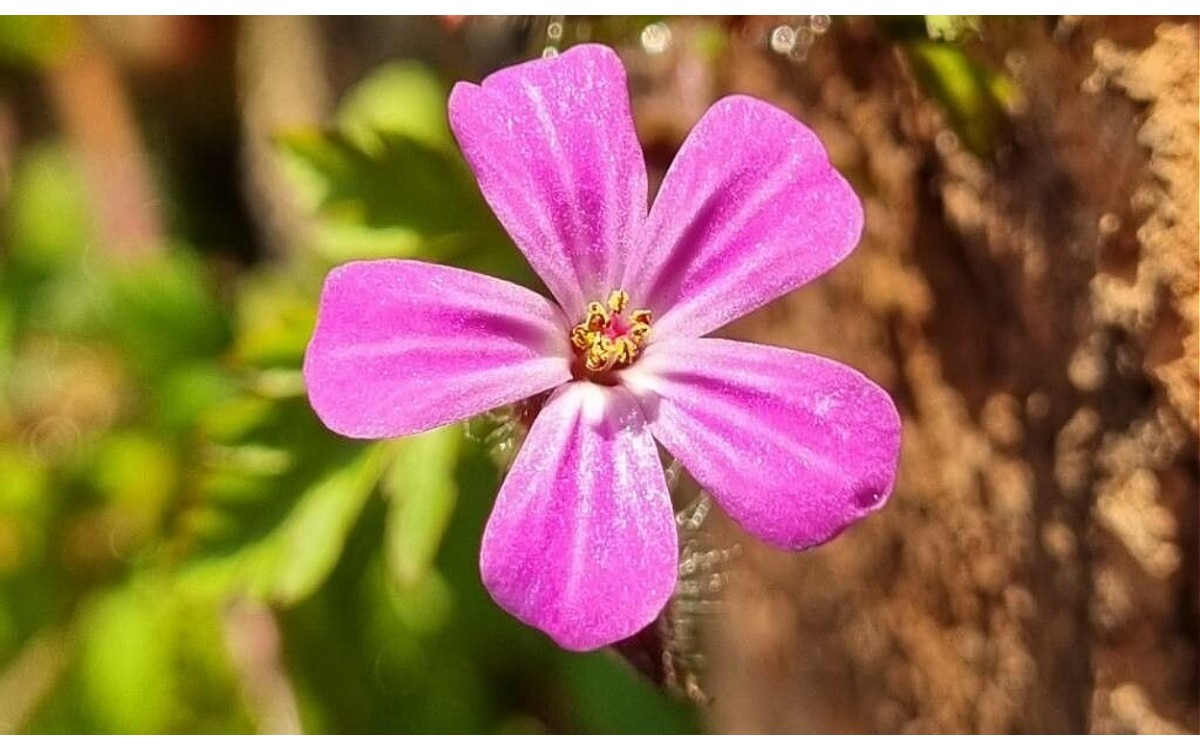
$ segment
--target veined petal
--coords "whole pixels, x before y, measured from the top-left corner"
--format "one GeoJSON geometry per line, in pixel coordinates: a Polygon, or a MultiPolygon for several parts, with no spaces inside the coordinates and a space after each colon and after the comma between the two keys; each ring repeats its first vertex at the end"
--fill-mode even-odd
{"type": "Polygon", "coordinates": [[[621,287],[656,313],[655,338],[702,336],[823,274],[842,260],[858,242],[863,224],[862,205],[844,178],[832,166],[817,136],[792,116],[764,102],[745,96],[730,96],[715,103],[690,133],[671,166],[651,209],[640,245],[645,253],[638,262],[630,262],[621,287]]]}
{"type": "Polygon", "coordinates": [[[624,382],[638,397],[654,435],[743,528],[759,538],[785,548],[798,549],[822,543],[885,502],[893,487],[900,445],[900,419],[889,394],[853,368],[814,355],[766,346],[714,339],[678,339],[653,344],[636,366],[622,373],[624,382]]]}
{"type": "Polygon", "coordinates": [[[538,415],[499,494],[482,540],[481,569],[484,583],[497,603],[517,618],[545,632],[562,647],[574,650],[592,650],[632,635],[654,620],[665,606],[675,586],[678,559],[677,536],[670,499],[657,449],[635,400],[624,389],[583,382],[561,386],[538,415]]]}
{"type": "Polygon", "coordinates": [[[604,298],[619,278],[629,246],[646,214],[647,180],[643,156],[634,130],[624,67],[612,49],[597,45],[578,45],[553,58],[536,60],[501,70],[477,85],[461,82],[454,87],[449,100],[450,125],[486,199],[510,235],[569,315],[578,318],[589,300],[604,298]]]}
{"type": "Polygon", "coordinates": [[[565,319],[555,304],[522,287],[475,273],[417,261],[383,260],[348,263],[329,272],[321,297],[316,328],[305,356],[304,375],[311,404],[324,423],[337,433],[358,438],[394,437],[425,431],[550,389],[571,378],[565,319]]]}

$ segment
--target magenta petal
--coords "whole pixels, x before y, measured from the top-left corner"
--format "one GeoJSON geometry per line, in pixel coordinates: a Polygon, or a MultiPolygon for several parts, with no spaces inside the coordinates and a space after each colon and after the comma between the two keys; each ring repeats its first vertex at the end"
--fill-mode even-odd
{"type": "Polygon", "coordinates": [[[322,421],[335,432],[358,438],[392,437],[420,432],[549,390],[570,378],[566,322],[555,304],[522,287],[471,272],[416,261],[384,260],[348,263],[329,272],[321,298],[316,327],[305,357],[304,376],[311,404],[322,421]]]}
{"type": "Polygon", "coordinates": [[[551,59],[541,59],[507,68],[487,77],[480,86],[460,82],[453,89],[449,103],[450,124],[486,198],[499,219],[564,309],[573,316],[581,314],[587,301],[605,297],[619,279],[624,259],[646,212],[647,191],[646,169],[633,125],[624,67],[611,48],[581,44],[551,59]]]}
{"type": "Polygon", "coordinates": [[[815,278],[839,263],[857,245],[863,222],[862,205],[844,178],[833,168],[817,136],[789,114],[757,99],[733,95],[714,104],[692,131],[678,153],[655,200],[641,242],[645,255],[641,263],[630,265],[622,285],[640,304],[656,312],[655,338],[704,335],[815,278]]]}
{"type": "Polygon", "coordinates": [[[562,647],[574,650],[596,649],[637,633],[661,612],[674,588],[678,561],[677,539],[672,509],[658,452],[637,403],[625,389],[580,382],[560,387],[538,415],[499,494],[482,540],[481,569],[484,583],[497,603],[521,621],[543,630],[562,647]]]}
{"type": "Polygon", "coordinates": [[[796,549],[822,543],[885,502],[894,483],[900,444],[900,420],[892,400],[883,389],[852,368],[817,356],[773,347],[713,339],[681,339],[652,344],[638,364],[625,373],[624,382],[638,396],[654,435],[749,533],[779,546],[796,549]]]}

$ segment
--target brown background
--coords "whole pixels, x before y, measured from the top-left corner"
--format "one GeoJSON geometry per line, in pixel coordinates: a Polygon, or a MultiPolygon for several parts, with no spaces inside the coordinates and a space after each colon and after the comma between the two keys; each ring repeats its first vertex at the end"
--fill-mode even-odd
{"type": "MultiPolygon", "coordinates": [[[[905,422],[898,489],[885,510],[818,552],[792,556],[764,548],[724,523],[718,538],[744,549],[709,632],[707,686],[714,729],[734,731],[1173,732],[1197,729],[1197,28],[1194,20],[1082,19],[987,23],[967,48],[1007,73],[1018,87],[1017,101],[995,134],[995,150],[981,159],[965,148],[916,79],[912,64],[869,20],[841,22],[814,40],[803,63],[783,61],[752,44],[730,45],[727,64],[713,71],[677,58],[643,73],[647,94],[636,101],[644,138],[672,144],[713,96],[725,90],[747,91],[780,104],[814,127],[867,202],[867,228],[860,248],[839,270],[733,327],[732,335],[823,353],[859,367],[894,393],[905,422]],[[669,104],[692,98],[694,112],[669,104]]],[[[759,37],[772,20],[743,21],[743,38],[759,37]]]]}

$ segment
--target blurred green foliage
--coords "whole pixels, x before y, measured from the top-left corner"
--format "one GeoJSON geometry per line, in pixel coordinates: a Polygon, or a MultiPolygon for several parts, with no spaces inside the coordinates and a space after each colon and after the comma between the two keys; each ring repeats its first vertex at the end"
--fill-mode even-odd
{"type": "Polygon", "coordinates": [[[957,43],[926,40],[918,40],[906,44],[906,50],[919,80],[932,97],[942,106],[950,125],[971,151],[980,156],[988,156],[993,152],[997,127],[1003,122],[1005,110],[1012,105],[1015,88],[1007,76],[978,63],[957,43]]]}
{"type": "MultiPolygon", "coordinates": [[[[318,422],[307,405],[300,369],[324,272],[341,260],[375,255],[433,258],[529,282],[530,274],[483,203],[445,125],[446,86],[432,72],[408,63],[385,65],[347,94],[333,130],[280,133],[279,158],[314,212],[314,240],[290,262],[219,277],[204,251],[172,238],[149,261],[119,263],[97,237],[81,170],[69,144],[52,132],[16,149],[3,212],[0,300],[0,730],[51,732],[237,732],[286,728],[291,704],[304,730],[316,732],[692,731],[695,713],[643,681],[608,654],[568,654],[498,610],[482,588],[477,567],[479,539],[499,478],[485,448],[458,426],[403,440],[363,443],[334,436],[318,422]]],[[[3,21],[0,48],[9,64],[33,65],[70,30],[53,20],[3,21]]]]}
{"type": "MultiPolygon", "coordinates": [[[[982,34],[981,17],[977,16],[897,16],[877,19],[882,32],[894,42],[907,59],[918,82],[924,90],[941,108],[950,131],[975,155],[987,159],[994,157],[999,136],[1007,125],[1008,116],[1019,108],[1018,89],[1003,67],[985,62],[972,52],[972,42],[982,34]]],[[[992,19],[991,29],[1021,23],[1015,19],[992,19]]]]}
{"type": "Polygon", "coordinates": [[[367,257],[419,257],[471,268],[528,284],[537,282],[486,205],[450,134],[445,112],[448,91],[432,74],[414,62],[386,64],[349,92],[336,117],[337,127],[334,131],[302,130],[278,134],[279,150],[298,189],[321,219],[316,252],[333,261],[367,257]]]}
{"type": "Polygon", "coordinates": [[[959,41],[966,35],[970,33],[978,33],[980,26],[980,16],[928,15],[924,16],[927,34],[930,39],[951,42],[959,41]]]}
{"type": "Polygon", "coordinates": [[[58,16],[0,16],[0,63],[22,66],[40,66],[52,61],[70,47],[74,41],[74,28],[71,19],[58,16]]]}

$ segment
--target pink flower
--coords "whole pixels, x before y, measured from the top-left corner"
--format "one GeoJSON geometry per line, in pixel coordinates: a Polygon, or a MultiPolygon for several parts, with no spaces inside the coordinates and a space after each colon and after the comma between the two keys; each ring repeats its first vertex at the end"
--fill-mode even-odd
{"type": "Polygon", "coordinates": [[[461,270],[404,259],[348,263],[328,274],[304,368],[311,404],[324,423],[340,434],[363,439],[411,435],[549,391],[498,496],[481,544],[482,580],[500,606],[569,649],[588,650],[621,640],[649,624],[665,606],[676,584],[677,534],[657,442],[673,455],[746,531],[774,545],[796,550],[822,543],[884,503],[893,486],[899,447],[900,420],[888,394],[853,368],[810,354],[703,336],[826,272],[846,257],[858,241],[863,221],[861,204],[811,131],[784,112],[755,99],[733,95],[714,104],[684,142],[649,211],[645,166],[633,126],[624,69],[612,49],[581,44],[553,59],[532,61],[497,72],[478,86],[459,82],[449,98],[450,124],[489,204],[555,298],[554,302],[514,284],[461,270]]]}

